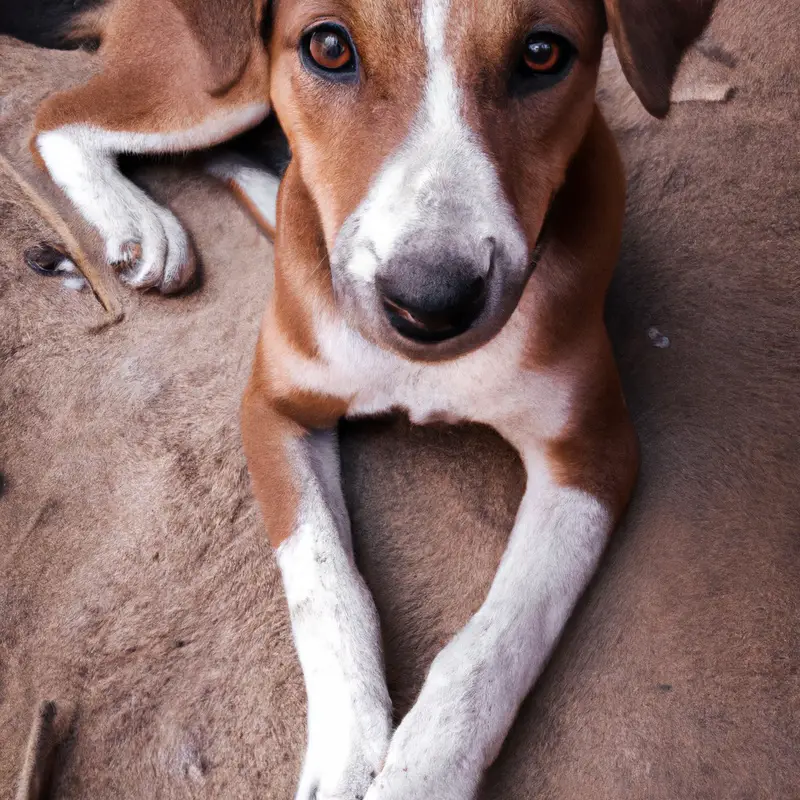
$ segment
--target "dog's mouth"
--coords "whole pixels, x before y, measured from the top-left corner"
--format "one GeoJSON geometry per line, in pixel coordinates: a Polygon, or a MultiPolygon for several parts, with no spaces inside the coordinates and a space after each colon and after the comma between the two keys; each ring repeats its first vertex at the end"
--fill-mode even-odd
{"type": "Polygon", "coordinates": [[[445,320],[440,320],[431,315],[424,315],[419,312],[412,312],[398,305],[391,300],[383,299],[382,304],[392,326],[401,335],[414,341],[424,343],[438,343],[455,337],[467,331],[472,325],[471,315],[466,315],[461,319],[455,321],[449,318],[445,320]]]}

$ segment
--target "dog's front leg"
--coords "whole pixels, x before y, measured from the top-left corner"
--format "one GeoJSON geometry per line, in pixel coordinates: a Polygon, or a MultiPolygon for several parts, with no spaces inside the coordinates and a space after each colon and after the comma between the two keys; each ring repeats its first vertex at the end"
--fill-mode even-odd
{"type": "Polygon", "coordinates": [[[413,800],[420,797],[441,800],[470,800],[476,792],[484,771],[496,757],[520,705],[543,668],[577,600],[591,578],[615,521],[611,506],[585,491],[560,484],[542,448],[522,452],[528,475],[527,486],[507,548],[484,605],[434,660],[418,700],[394,734],[385,766],[368,793],[365,800],[413,800]]]}
{"type": "Polygon", "coordinates": [[[295,643],[306,685],[308,701],[308,742],[296,800],[361,800],[383,762],[391,734],[391,707],[384,674],[377,613],[369,592],[353,561],[349,521],[342,493],[336,430],[308,431],[274,410],[252,385],[242,407],[242,429],[250,473],[283,578],[295,643]]]}

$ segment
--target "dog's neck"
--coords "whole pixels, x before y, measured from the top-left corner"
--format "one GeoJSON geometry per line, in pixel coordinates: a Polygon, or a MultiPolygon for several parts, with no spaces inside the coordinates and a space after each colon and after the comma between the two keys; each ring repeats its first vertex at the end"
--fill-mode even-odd
{"type": "Polygon", "coordinates": [[[336,315],[336,311],[328,252],[324,238],[320,217],[301,177],[298,164],[294,161],[289,164],[282,180],[278,201],[275,247],[274,283],[271,304],[272,316],[294,350],[308,357],[316,357],[319,351],[315,330],[314,320],[322,315],[336,315]]]}
{"type": "Polygon", "coordinates": [[[624,170],[616,143],[599,110],[596,108],[581,145],[569,166],[564,182],[554,199],[548,216],[540,263],[530,280],[521,304],[530,326],[529,355],[532,365],[545,367],[561,358],[584,338],[586,328],[602,317],[606,293],[618,256],[624,212],[626,187],[624,170]]]}

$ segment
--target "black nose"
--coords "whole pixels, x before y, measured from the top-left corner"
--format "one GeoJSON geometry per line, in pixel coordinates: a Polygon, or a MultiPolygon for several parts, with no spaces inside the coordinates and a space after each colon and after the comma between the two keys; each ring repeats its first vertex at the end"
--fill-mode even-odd
{"type": "Polygon", "coordinates": [[[385,311],[392,326],[404,337],[421,342],[438,342],[452,338],[466,331],[482,311],[486,298],[486,280],[480,276],[460,274],[451,270],[426,270],[427,278],[419,279],[419,272],[415,270],[400,273],[399,278],[377,277],[377,284],[385,311]]]}

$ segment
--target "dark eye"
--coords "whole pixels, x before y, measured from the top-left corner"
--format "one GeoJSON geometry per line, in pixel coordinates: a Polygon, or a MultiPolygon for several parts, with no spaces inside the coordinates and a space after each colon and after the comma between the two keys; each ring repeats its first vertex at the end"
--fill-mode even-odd
{"type": "Polygon", "coordinates": [[[337,80],[351,78],[356,75],[356,55],[349,34],[341,27],[330,24],[323,24],[305,33],[301,42],[301,51],[304,63],[308,69],[328,79],[337,80]]]}
{"type": "Polygon", "coordinates": [[[522,58],[517,77],[519,82],[527,83],[530,90],[546,88],[557,82],[567,74],[572,64],[575,50],[568,40],[558,34],[542,31],[538,31],[530,34],[525,41],[522,58]]]}

